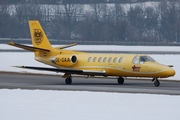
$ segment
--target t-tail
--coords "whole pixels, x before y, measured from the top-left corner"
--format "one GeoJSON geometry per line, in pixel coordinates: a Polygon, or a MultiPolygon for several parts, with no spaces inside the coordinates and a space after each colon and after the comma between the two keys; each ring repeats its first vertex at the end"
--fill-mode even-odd
{"type": "MultiPolygon", "coordinates": [[[[32,47],[30,46],[23,45],[12,42],[7,43],[12,46],[18,47],[29,51],[34,52],[36,57],[47,57],[51,54],[47,54],[50,52],[54,50],[54,49],[51,45],[42,27],[39,22],[40,21],[34,20],[30,20],[29,22],[30,36],[31,34],[32,44],[33,46],[32,47]]],[[[66,48],[71,47],[76,45],[76,43],[73,43],[73,44],[57,47],[55,48],[61,50],[66,48]]]]}
{"type": "Polygon", "coordinates": [[[19,44],[13,42],[9,42],[8,44],[13,46],[21,48],[35,53],[36,58],[37,56],[46,57],[48,52],[50,52],[53,48],[50,43],[46,35],[39,22],[40,21],[34,20],[30,20],[29,22],[30,36],[31,34],[32,43],[33,47],[19,44]]]}

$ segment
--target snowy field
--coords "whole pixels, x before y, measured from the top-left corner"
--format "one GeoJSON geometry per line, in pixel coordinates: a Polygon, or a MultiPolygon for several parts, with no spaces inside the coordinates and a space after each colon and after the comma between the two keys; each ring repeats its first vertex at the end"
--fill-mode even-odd
{"type": "MultiPolygon", "coordinates": [[[[170,95],[139,94],[121,93],[90,92],[84,91],[68,91],[34,90],[26,90],[14,89],[16,90],[0,89],[0,120],[64,120],[126,120],[171,120],[180,120],[180,96],[170,95]]],[[[47,66],[34,60],[34,54],[29,52],[18,53],[12,52],[0,52],[1,59],[0,60],[0,71],[30,72],[36,73],[47,74],[57,74],[50,72],[44,72],[31,70],[21,69],[10,67],[16,65],[25,65],[34,66],[47,67],[47,66]]],[[[180,58],[180,55],[150,55],[160,63],[170,65],[174,65],[174,69],[176,70],[176,75],[168,79],[175,80],[180,80],[180,66],[179,62],[180,58]]],[[[170,50],[175,51],[179,51],[178,48],[168,47],[170,48],[155,48],[149,47],[150,51],[161,49],[165,51],[170,50]]],[[[112,50],[116,49],[115,47],[108,47],[103,46],[103,48],[99,47],[94,47],[92,48],[107,49],[112,50]]],[[[88,47],[77,46],[70,49],[76,48],[82,50],[88,48],[88,47]]],[[[8,48],[1,45],[0,49],[6,49],[8,48]]],[[[116,46],[118,51],[118,48],[123,48],[120,46],[116,46]]],[[[132,51],[134,47],[128,48],[132,51]]],[[[146,49],[146,47],[140,50],[146,49]]]]}
{"type": "Polygon", "coordinates": [[[161,95],[139,94],[114,93],[94,92],[62,91],[28,90],[8,90],[2,89],[4,90],[0,90],[0,120],[179,120],[180,116],[180,96],[161,95]]]}

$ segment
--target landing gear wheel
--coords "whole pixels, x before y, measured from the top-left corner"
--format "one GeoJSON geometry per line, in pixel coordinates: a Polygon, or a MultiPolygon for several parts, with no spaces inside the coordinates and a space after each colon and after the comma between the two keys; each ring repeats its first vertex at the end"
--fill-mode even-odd
{"type": "Polygon", "coordinates": [[[71,77],[67,77],[65,80],[66,85],[67,84],[71,84],[72,82],[72,78],[71,77]]]}
{"type": "Polygon", "coordinates": [[[118,84],[123,84],[124,82],[124,78],[123,77],[119,77],[117,80],[118,84]]]}
{"type": "Polygon", "coordinates": [[[160,83],[158,79],[156,78],[153,79],[154,85],[155,87],[159,87],[160,83]]]}
{"type": "Polygon", "coordinates": [[[159,80],[155,80],[154,83],[155,87],[159,87],[160,83],[159,80]]]}

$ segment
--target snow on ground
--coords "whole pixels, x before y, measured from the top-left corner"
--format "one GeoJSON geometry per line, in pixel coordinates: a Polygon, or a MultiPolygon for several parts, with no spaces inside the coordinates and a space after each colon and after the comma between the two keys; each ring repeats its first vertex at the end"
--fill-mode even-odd
{"type": "Polygon", "coordinates": [[[36,61],[35,59],[34,61],[34,53],[30,52],[11,52],[13,53],[9,52],[0,52],[1,59],[0,60],[1,65],[0,70],[1,71],[19,72],[25,73],[29,73],[46,74],[57,74],[52,72],[46,71],[41,71],[33,70],[23,69],[12,67],[13,66],[30,66],[47,67],[51,67],[47,65],[46,65],[36,61]]]}
{"type": "Polygon", "coordinates": [[[3,120],[179,120],[180,116],[180,96],[161,95],[141,94],[112,93],[98,92],[82,92],[73,91],[75,92],[67,91],[59,91],[25,90],[8,90],[4,89],[0,91],[0,114],[1,112],[0,119],[3,120]]]}

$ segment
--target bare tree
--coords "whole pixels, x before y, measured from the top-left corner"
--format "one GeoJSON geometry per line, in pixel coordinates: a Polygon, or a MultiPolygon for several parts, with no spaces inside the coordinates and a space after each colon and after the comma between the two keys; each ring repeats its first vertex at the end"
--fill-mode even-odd
{"type": "Polygon", "coordinates": [[[9,37],[11,33],[10,31],[9,33],[10,27],[8,22],[10,22],[10,15],[8,9],[9,5],[3,4],[1,4],[0,7],[0,37],[9,37]]]}
{"type": "Polygon", "coordinates": [[[81,36],[81,40],[84,41],[92,41],[93,39],[93,18],[91,13],[90,12],[86,12],[84,16],[83,17],[83,21],[80,22],[80,24],[78,24],[78,32],[81,36]]]}
{"type": "Polygon", "coordinates": [[[144,20],[145,24],[144,27],[144,31],[143,33],[145,38],[144,39],[145,43],[146,41],[148,42],[152,42],[159,41],[158,37],[159,39],[158,28],[159,28],[158,23],[159,14],[158,13],[153,7],[148,7],[146,8],[145,8],[144,12],[145,16],[144,20]]]}
{"type": "Polygon", "coordinates": [[[64,23],[63,21],[64,25],[64,30],[66,31],[66,35],[68,38],[69,39],[70,39],[75,35],[74,30],[73,30],[77,21],[77,16],[80,15],[83,9],[83,6],[79,4],[73,4],[70,2],[66,2],[63,4],[64,12],[65,13],[62,13],[64,17],[64,23]]]}
{"type": "Polygon", "coordinates": [[[107,8],[106,4],[96,3],[92,4],[90,6],[92,10],[93,23],[92,26],[92,40],[97,41],[101,40],[101,37],[103,25],[102,21],[104,21],[103,18],[104,15],[106,15],[106,11],[105,9],[107,8]]]}
{"type": "Polygon", "coordinates": [[[131,26],[135,26],[133,27],[137,28],[137,32],[136,36],[137,40],[135,41],[139,41],[137,42],[141,41],[144,30],[145,21],[144,20],[145,17],[144,12],[142,6],[135,5],[137,6],[133,7],[130,7],[130,10],[128,11],[127,16],[131,26]]]}
{"type": "Polygon", "coordinates": [[[178,18],[176,17],[180,16],[177,14],[179,14],[177,10],[178,8],[177,9],[178,5],[177,7],[176,2],[161,2],[158,7],[159,8],[160,18],[160,31],[165,41],[167,40],[171,41],[175,41],[176,37],[176,34],[178,33],[175,32],[176,30],[175,26],[176,27],[175,23],[177,23],[178,18]]]}
{"type": "Polygon", "coordinates": [[[54,17],[51,21],[51,36],[54,38],[58,39],[58,41],[61,39],[66,39],[66,32],[63,27],[64,21],[64,17],[63,6],[59,5],[56,5],[54,13],[54,17]]]}
{"type": "Polygon", "coordinates": [[[114,16],[116,21],[117,23],[117,21],[126,19],[126,15],[124,7],[123,6],[125,5],[119,4],[115,4],[114,8],[116,8],[114,10],[115,16],[114,16]]]}
{"type": "Polygon", "coordinates": [[[29,31],[27,34],[28,28],[28,20],[33,20],[35,19],[41,21],[42,19],[42,14],[40,6],[36,4],[24,4],[20,5],[16,5],[15,7],[17,20],[18,22],[17,21],[18,25],[17,23],[19,30],[20,36],[26,38],[28,35],[29,37],[29,31]]]}

